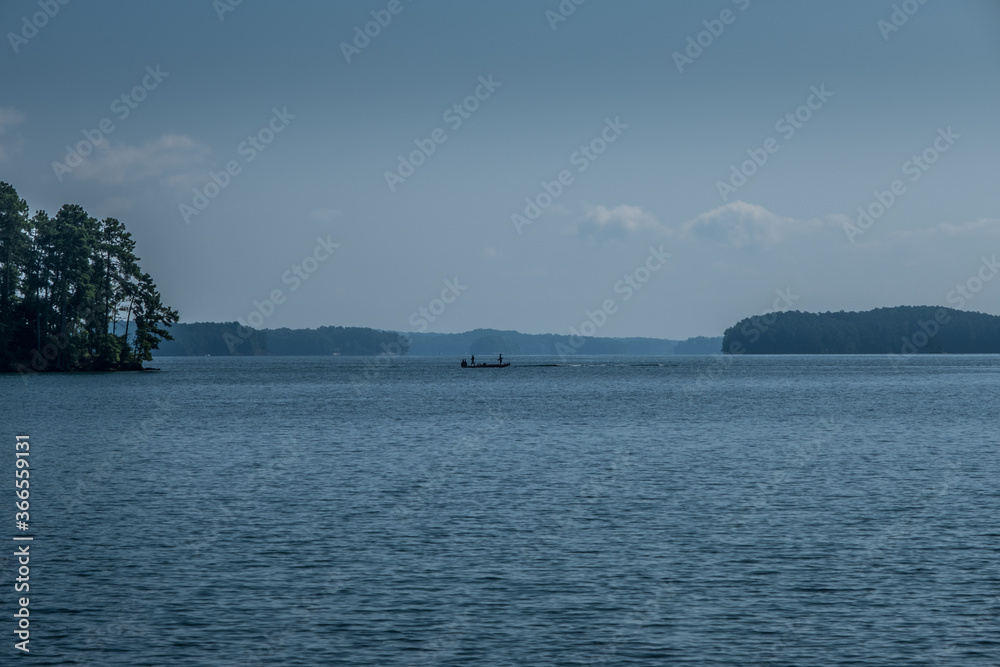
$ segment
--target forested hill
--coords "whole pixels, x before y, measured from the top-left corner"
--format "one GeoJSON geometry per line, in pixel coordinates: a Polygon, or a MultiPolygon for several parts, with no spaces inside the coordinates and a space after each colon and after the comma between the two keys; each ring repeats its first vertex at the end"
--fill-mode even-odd
{"type": "Polygon", "coordinates": [[[986,314],[931,306],[902,306],[861,312],[840,312],[811,313],[792,311],[747,318],[726,330],[723,341],[723,352],[731,354],[847,354],[1000,353],[1000,317],[986,314]]]}
{"type": "Polygon", "coordinates": [[[405,354],[413,356],[466,355],[473,354],[485,357],[502,353],[509,356],[528,355],[590,355],[613,354],[634,355],[717,354],[721,349],[722,338],[698,338],[681,342],[665,339],[643,338],[581,338],[552,334],[523,334],[518,332],[483,329],[456,334],[420,333],[403,334],[360,327],[321,327],[317,329],[294,329],[256,330],[241,326],[238,322],[177,324],[170,329],[174,340],[161,342],[156,356],[210,356],[303,355],[307,356],[405,354]]]}

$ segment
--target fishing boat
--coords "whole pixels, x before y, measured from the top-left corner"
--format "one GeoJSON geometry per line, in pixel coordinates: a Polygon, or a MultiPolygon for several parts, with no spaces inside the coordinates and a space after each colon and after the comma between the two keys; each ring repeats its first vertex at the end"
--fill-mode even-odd
{"type": "Polygon", "coordinates": [[[502,361],[502,354],[496,363],[482,363],[476,364],[473,356],[473,363],[469,363],[464,358],[461,362],[461,368],[504,368],[510,366],[510,362],[504,363],[502,361]]]}

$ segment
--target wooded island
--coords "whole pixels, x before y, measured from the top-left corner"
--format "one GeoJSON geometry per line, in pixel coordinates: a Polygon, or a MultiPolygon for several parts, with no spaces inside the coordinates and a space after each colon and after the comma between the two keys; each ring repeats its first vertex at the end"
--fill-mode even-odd
{"type": "Polygon", "coordinates": [[[132,237],[123,224],[114,218],[96,219],[78,205],[64,205],[53,218],[41,209],[31,217],[28,205],[10,184],[0,181],[0,371],[12,372],[141,370],[143,361],[149,361],[160,340],[171,338],[166,328],[179,320],[177,311],[164,305],[152,277],[141,270],[132,237]]]}
{"type": "Polygon", "coordinates": [[[909,354],[944,353],[957,354],[1000,353],[1000,316],[932,306],[901,306],[860,312],[840,312],[809,313],[797,311],[777,312],[745,319],[726,330],[723,341],[723,352],[727,354],[909,354]]]}

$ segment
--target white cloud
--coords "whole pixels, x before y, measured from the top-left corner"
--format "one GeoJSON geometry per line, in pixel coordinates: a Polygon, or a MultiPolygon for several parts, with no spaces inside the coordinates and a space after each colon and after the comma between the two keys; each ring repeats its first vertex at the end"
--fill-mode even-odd
{"type": "Polygon", "coordinates": [[[580,236],[618,237],[624,237],[634,233],[664,230],[656,217],[637,206],[622,204],[610,209],[602,205],[589,207],[583,218],[572,227],[580,236]]]}
{"type": "Polygon", "coordinates": [[[73,175],[86,180],[94,180],[104,184],[116,185],[160,178],[166,185],[183,188],[202,182],[207,178],[207,159],[210,152],[209,148],[188,137],[181,135],[165,135],[138,146],[123,144],[112,144],[105,139],[98,143],[93,153],[89,156],[74,170],[73,175]]]}
{"type": "MultiPolygon", "coordinates": [[[[22,113],[12,108],[0,107],[0,137],[7,133],[8,128],[23,121],[25,117],[22,113]]],[[[12,146],[5,143],[0,143],[0,161],[4,160],[16,152],[20,149],[20,142],[12,146]]]]}
{"type": "Polygon", "coordinates": [[[15,109],[0,107],[0,135],[4,134],[9,126],[11,126],[21,122],[24,120],[24,115],[15,109]]]}
{"type": "Polygon", "coordinates": [[[817,219],[802,220],[780,216],[761,206],[741,201],[734,201],[698,215],[679,226],[671,227],[660,222],[656,216],[638,206],[624,204],[609,208],[601,205],[589,207],[581,220],[569,227],[569,231],[589,238],[623,238],[636,234],[657,234],[679,239],[698,239],[727,244],[737,248],[753,246],[768,247],[778,243],[795,234],[817,230],[829,225],[840,227],[835,215],[828,216],[827,222],[817,219]]]}
{"type": "Polygon", "coordinates": [[[792,234],[817,230],[823,227],[824,223],[818,219],[802,220],[777,215],[761,206],[741,201],[734,201],[701,214],[681,225],[677,231],[677,236],[706,239],[729,244],[735,247],[760,246],[767,247],[782,241],[792,234]]]}

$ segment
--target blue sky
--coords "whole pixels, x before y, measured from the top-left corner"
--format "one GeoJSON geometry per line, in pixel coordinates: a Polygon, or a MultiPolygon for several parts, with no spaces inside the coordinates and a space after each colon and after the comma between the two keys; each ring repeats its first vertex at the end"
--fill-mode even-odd
{"type": "MultiPolygon", "coordinates": [[[[289,2],[206,0],[150,3],[8,0],[0,11],[3,94],[0,98],[0,174],[37,210],[78,202],[96,217],[117,216],[133,232],[144,265],[185,322],[239,320],[260,309],[265,327],[340,325],[447,332],[489,327],[565,334],[612,300],[597,336],[716,336],[737,320],[773,308],[777,291],[794,295],[791,307],[812,312],[909,304],[958,305],[953,297],[1000,249],[1000,188],[995,187],[1000,99],[1000,3],[984,0],[797,2],[562,2],[530,2],[289,2]],[[389,177],[420,145],[435,148],[402,181],[389,177]],[[531,199],[546,205],[544,182],[558,195],[528,224],[515,224],[531,199]],[[865,230],[857,227],[859,207],[875,211],[893,199],[865,230]],[[651,249],[670,258],[649,272],[651,249]],[[366,26],[376,36],[345,49],[366,26]],[[439,303],[446,280],[461,287],[439,303]],[[77,165],[67,147],[89,152],[77,165]],[[282,296],[272,310],[266,302],[277,289],[282,296]]],[[[985,280],[963,308],[1000,314],[1000,281],[985,280]]]]}

